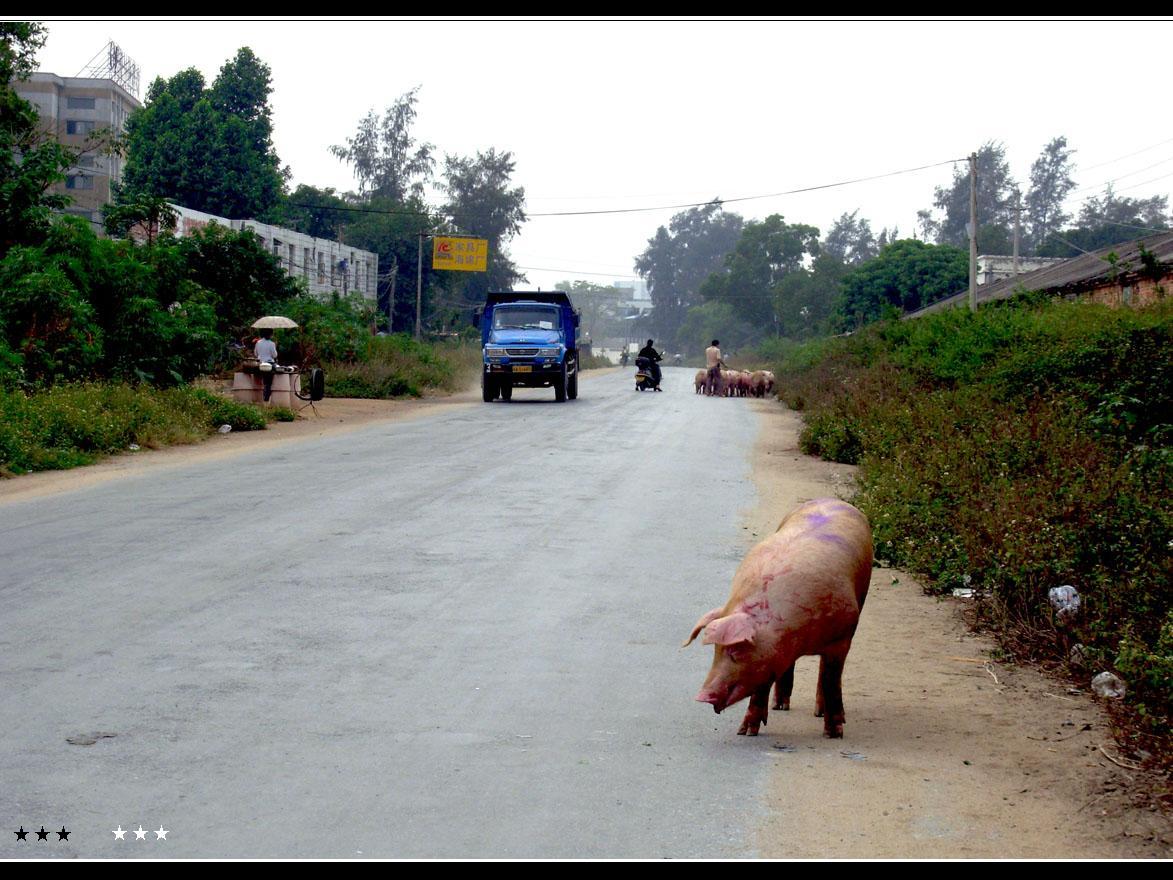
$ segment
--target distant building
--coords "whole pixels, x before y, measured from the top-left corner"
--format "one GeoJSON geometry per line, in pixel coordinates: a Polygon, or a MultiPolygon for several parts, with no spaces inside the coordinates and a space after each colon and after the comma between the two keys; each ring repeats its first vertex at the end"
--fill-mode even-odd
{"type": "Polygon", "coordinates": [[[635,279],[631,281],[615,281],[612,286],[625,294],[628,300],[650,301],[651,297],[648,289],[647,282],[642,279],[635,279]]]}
{"type": "Polygon", "coordinates": [[[13,83],[17,95],[35,105],[45,130],[63,144],[81,151],[76,164],[68,170],[65,181],[54,185],[50,191],[70,197],[73,203],[65,210],[97,224],[101,224],[103,207],[111,201],[111,184],[122,180],[124,159],[116,155],[106,155],[84,149],[90,136],[106,128],[121,133],[131,112],[142,106],[137,98],[112,78],[62,77],[52,73],[36,72],[27,80],[13,83]]]}
{"type": "MultiPolygon", "coordinates": [[[[1014,277],[1015,273],[1014,260],[1013,256],[993,255],[979,255],[976,262],[977,284],[980,285],[992,283],[1014,277]]],[[[1063,258],[1025,257],[1018,257],[1018,274],[1020,275],[1063,262],[1063,258]]]]}
{"type": "MultiPolygon", "coordinates": [[[[175,234],[182,237],[213,223],[238,231],[249,228],[260,238],[263,246],[277,257],[288,275],[305,279],[310,292],[320,298],[332,294],[347,295],[355,292],[372,301],[377,298],[378,255],[335,241],[317,238],[291,230],[251,220],[232,220],[172,204],[178,215],[175,234]]],[[[136,227],[130,233],[137,239],[146,238],[146,231],[136,227]]]]}

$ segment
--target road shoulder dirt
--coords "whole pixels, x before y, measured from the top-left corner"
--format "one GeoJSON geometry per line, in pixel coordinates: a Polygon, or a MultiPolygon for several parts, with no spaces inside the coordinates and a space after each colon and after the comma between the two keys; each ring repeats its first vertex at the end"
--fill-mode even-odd
{"type": "MultiPolygon", "coordinates": [[[[792,711],[773,713],[757,741],[733,736],[742,711],[734,709],[728,734],[741,747],[759,749],[769,766],[767,817],[758,832],[758,854],[772,858],[1167,858],[1173,851],[1173,829],[1161,813],[1132,806],[1138,771],[1119,764],[1107,714],[1085,693],[1069,693],[1066,685],[1034,670],[995,662],[993,642],[969,632],[960,617],[961,600],[928,598],[913,577],[893,569],[875,568],[868,599],[843,676],[847,721],[843,740],[825,740],[813,711],[818,658],[799,660],[792,711]]],[[[745,516],[746,537],[755,542],[774,530],[784,513],[808,498],[849,494],[854,468],[804,456],[797,446],[800,416],[771,401],[754,401],[763,421],[752,468],[760,504],[745,516]]]]}

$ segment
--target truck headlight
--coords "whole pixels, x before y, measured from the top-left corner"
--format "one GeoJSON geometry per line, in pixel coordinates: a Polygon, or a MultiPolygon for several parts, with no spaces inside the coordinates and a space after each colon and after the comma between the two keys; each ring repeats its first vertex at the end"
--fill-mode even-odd
{"type": "Polygon", "coordinates": [[[540,348],[537,353],[537,357],[552,358],[556,359],[560,357],[561,351],[559,348],[540,348]]]}
{"type": "Polygon", "coordinates": [[[505,355],[506,351],[505,347],[500,347],[486,346],[484,350],[486,356],[493,357],[501,357],[505,355]]]}

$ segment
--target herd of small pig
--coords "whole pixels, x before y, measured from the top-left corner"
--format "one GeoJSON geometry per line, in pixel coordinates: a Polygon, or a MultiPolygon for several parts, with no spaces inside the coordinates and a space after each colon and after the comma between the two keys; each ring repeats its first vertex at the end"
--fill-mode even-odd
{"type": "MultiPolygon", "coordinates": [[[[721,369],[717,387],[711,391],[715,396],[736,397],[764,397],[772,392],[775,386],[775,377],[771,371],[761,370],[753,372],[721,369]]],[[[708,370],[701,370],[696,373],[694,382],[696,394],[711,392],[706,388],[708,381],[708,370]]]]}
{"type": "Polygon", "coordinates": [[[816,654],[820,659],[815,715],[822,717],[826,737],[842,738],[845,719],[841,682],[843,670],[870,583],[873,553],[870,525],[862,512],[840,499],[825,498],[806,502],[783,519],[776,532],[750,550],[734,575],[729,600],[701,616],[683,646],[702,636],[702,643],[714,645],[714,662],[695,700],[711,704],[717,713],[747,697],[750,702],[737,734],[755,736],[767,720],[770,690],[775,687],[774,710],[789,710],[796,659],[816,654]]]}

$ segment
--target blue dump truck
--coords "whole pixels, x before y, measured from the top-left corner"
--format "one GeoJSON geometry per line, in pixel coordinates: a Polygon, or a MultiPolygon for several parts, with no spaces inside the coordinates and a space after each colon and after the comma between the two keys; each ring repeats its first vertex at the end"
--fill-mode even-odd
{"type": "Polygon", "coordinates": [[[498,398],[509,401],[514,387],[553,387],[558,402],[577,398],[579,353],[577,334],[580,318],[565,292],[523,292],[489,292],[484,308],[476,311],[475,320],[481,329],[483,356],[482,383],[483,400],[488,403],[498,398]]]}

